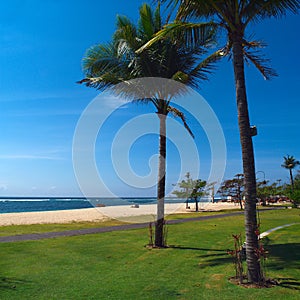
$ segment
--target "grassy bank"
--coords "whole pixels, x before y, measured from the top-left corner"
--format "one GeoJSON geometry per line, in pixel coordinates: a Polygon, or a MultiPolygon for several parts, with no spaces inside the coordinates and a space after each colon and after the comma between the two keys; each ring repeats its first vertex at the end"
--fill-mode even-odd
{"type": "MultiPolygon", "coordinates": [[[[233,249],[232,234],[243,233],[243,216],[168,225],[168,249],[147,249],[148,235],[147,229],[113,232],[82,236],[35,241],[8,243],[1,243],[0,284],[0,299],[7,299],[245,299],[299,299],[300,275],[300,225],[294,225],[277,231],[268,236],[267,245],[269,257],[266,263],[267,276],[278,279],[283,285],[267,289],[248,289],[231,284],[227,279],[234,274],[234,270],[231,257],[227,254],[227,249],[233,249]]],[[[261,214],[262,231],[288,223],[300,222],[300,210],[293,209],[265,212],[261,214]]]]}

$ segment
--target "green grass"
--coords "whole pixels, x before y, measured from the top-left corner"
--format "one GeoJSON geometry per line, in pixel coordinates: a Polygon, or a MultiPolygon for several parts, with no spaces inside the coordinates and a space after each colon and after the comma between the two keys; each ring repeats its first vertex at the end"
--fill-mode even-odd
{"type": "Polygon", "coordinates": [[[22,225],[16,225],[4,226],[0,226],[0,236],[18,235],[23,234],[35,233],[54,232],[82,229],[92,228],[96,228],[119,225],[124,223],[117,220],[108,220],[110,221],[88,222],[74,222],[63,224],[44,224],[22,225]]]}
{"type": "MultiPolygon", "coordinates": [[[[0,226],[0,236],[4,236],[24,234],[33,233],[56,232],[70,230],[83,229],[92,228],[96,228],[126,224],[126,223],[119,220],[104,220],[106,221],[90,222],[74,222],[63,224],[42,224],[24,225],[20,225],[0,226]]],[[[180,214],[168,215],[165,219],[170,220],[189,218],[204,216],[215,214],[221,214],[238,211],[239,210],[223,210],[225,211],[213,212],[195,212],[180,214]]]]}
{"type": "MultiPolygon", "coordinates": [[[[281,281],[283,285],[265,289],[249,289],[231,284],[227,278],[234,275],[232,260],[226,251],[233,248],[232,234],[243,232],[243,215],[221,219],[209,220],[170,225],[168,227],[168,244],[172,247],[165,249],[147,249],[148,235],[147,229],[113,232],[91,235],[12,243],[1,243],[0,282],[0,299],[142,299],[280,299],[299,299],[300,291],[300,225],[294,225],[277,231],[269,235],[266,242],[269,255],[266,265],[267,276],[281,281]]],[[[299,209],[262,212],[260,216],[263,231],[271,228],[290,223],[300,222],[299,209]]],[[[2,228],[3,234],[11,232],[9,227],[2,228]]],[[[60,225],[56,225],[55,230],[59,229],[60,225]]]]}

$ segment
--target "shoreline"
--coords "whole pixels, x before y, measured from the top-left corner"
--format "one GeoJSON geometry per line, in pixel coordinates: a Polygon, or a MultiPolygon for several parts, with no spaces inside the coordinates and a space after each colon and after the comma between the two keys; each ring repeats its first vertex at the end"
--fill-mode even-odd
{"type": "MultiPolygon", "coordinates": [[[[147,222],[154,221],[156,216],[156,204],[152,204],[148,205],[139,205],[138,207],[130,206],[111,206],[92,208],[87,208],[68,210],[45,211],[33,212],[4,213],[0,215],[0,226],[21,225],[44,224],[64,224],[76,222],[101,222],[113,219],[116,219],[122,221],[134,223],[147,222]]],[[[216,211],[239,208],[238,204],[230,203],[211,203],[199,204],[199,211],[216,211]]],[[[190,205],[190,209],[186,209],[184,204],[180,203],[178,204],[165,204],[165,214],[186,213],[195,212],[195,205],[194,203],[190,205]]]]}

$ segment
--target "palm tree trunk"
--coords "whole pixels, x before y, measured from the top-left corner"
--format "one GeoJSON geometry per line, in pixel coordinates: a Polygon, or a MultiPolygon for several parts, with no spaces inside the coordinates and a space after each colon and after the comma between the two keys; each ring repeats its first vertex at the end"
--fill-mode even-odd
{"type": "Polygon", "coordinates": [[[260,283],[262,279],[260,264],[255,251],[258,249],[258,237],[256,233],[258,228],[256,206],[256,188],[255,167],[253,146],[251,132],[248,110],[246,91],[244,67],[244,60],[242,44],[242,32],[240,33],[236,33],[232,36],[233,62],[235,81],[237,107],[238,113],[238,122],[240,134],[240,139],[242,151],[243,170],[245,183],[245,220],[246,242],[246,258],[248,270],[248,282],[260,283]]]}
{"type": "Polygon", "coordinates": [[[293,169],[289,168],[290,178],[290,180],[291,184],[293,190],[294,188],[294,183],[292,170],[293,169]]]}
{"type": "Polygon", "coordinates": [[[164,247],[164,209],[165,187],[166,161],[166,115],[158,113],[160,124],[159,150],[159,163],[158,174],[157,197],[157,217],[155,231],[155,247],[164,247]]]}

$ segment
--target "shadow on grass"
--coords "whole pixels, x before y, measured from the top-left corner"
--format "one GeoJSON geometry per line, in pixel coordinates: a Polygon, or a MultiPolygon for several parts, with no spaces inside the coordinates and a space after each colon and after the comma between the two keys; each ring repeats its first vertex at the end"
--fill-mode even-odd
{"type": "Polygon", "coordinates": [[[19,284],[23,284],[27,283],[27,281],[16,279],[18,278],[14,278],[0,277],[0,290],[3,289],[8,289],[15,290],[19,284]]]}
{"type": "Polygon", "coordinates": [[[169,248],[184,250],[189,250],[206,251],[213,251],[227,253],[227,250],[217,249],[202,248],[194,247],[188,247],[182,246],[170,245],[169,248]]]}
{"type": "Polygon", "coordinates": [[[280,270],[285,268],[290,267],[297,269],[299,269],[300,267],[300,243],[288,243],[286,244],[273,244],[267,246],[266,248],[269,252],[269,256],[272,260],[273,261],[267,263],[267,268],[269,268],[275,270],[280,270]]]}
{"type": "MultiPolygon", "coordinates": [[[[283,269],[289,269],[291,272],[290,276],[294,276],[294,270],[300,268],[300,243],[271,244],[269,239],[265,237],[264,242],[266,249],[269,253],[268,257],[270,258],[267,263],[266,267],[273,270],[277,271],[283,269]]],[[[204,253],[197,253],[197,257],[200,258],[198,265],[199,268],[207,268],[216,266],[232,264],[233,262],[233,257],[228,254],[228,250],[220,249],[193,247],[181,246],[176,245],[172,245],[168,248],[171,248],[181,250],[189,250],[202,252],[204,253]]],[[[289,277],[291,278],[274,278],[275,282],[279,282],[278,283],[280,287],[292,290],[300,291],[300,279],[289,277]]]]}
{"type": "Polygon", "coordinates": [[[300,281],[298,279],[292,278],[275,278],[275,280],[279,282],[280,287],[291,289],[298,290],[300,290],[300,281]]]}
{"type": "Polygon", "coordinates": [[[221,249],[203,248],[193,247],[175,246],[169,246],[169,249],[170,248],[182,250],[192,250],[201,251],[214,252],[218,252],[216,253],[208,253],[197,255],[197,257],[201,259],[201,262],[199,262],[199,266],[202,267],[211,267],[220,265],[225,264],[232,263],[232,257],[228,254],[228,250],[221,249]]]}

